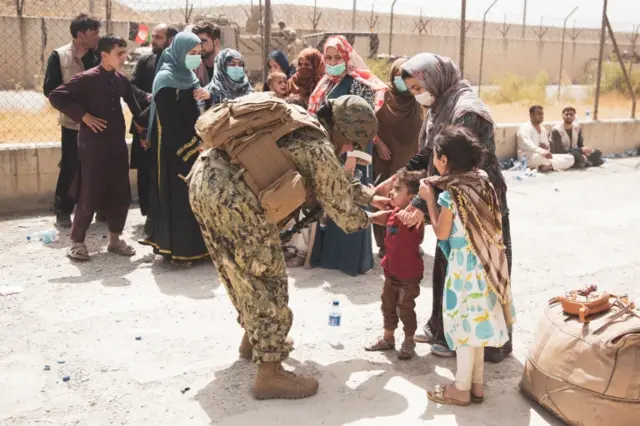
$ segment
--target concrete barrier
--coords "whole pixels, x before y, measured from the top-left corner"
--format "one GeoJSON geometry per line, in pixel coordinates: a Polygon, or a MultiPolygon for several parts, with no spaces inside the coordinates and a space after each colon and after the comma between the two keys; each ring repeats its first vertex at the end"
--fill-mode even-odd
{"type": "MultiPolygon", "coordinates": [[[[37,144],[8,144],[0,145],[0,214],[6,214],[51,209],[59,170],[58,165],[60,158],[60,143],[39,143],[37,144]]],[[[599,149],[605,153],[621,153],[640,146],[640,120],[618,119],[581,123],[585,142],[590,147],[599,149]]],[[[498,125],[496,131],[496,153],[500,159],[513,158],[516,154],[516,133],[520,123],[504,123],[498,125]]],[[[136,198],[136,172],[131,170],[130,177],[132,194],[136,198]]],[[[555,123],[547,123],[548,130],[555,123]]]]}
{"type": "MultiPolygon", "coordinates": [[[[0,144],[0,215],[33,211],[43,211],[52,209],[59,168],[61,153],[60,143],[50,142],[46,143],[22,144],[0,144]]],[[[130,174],[132,196],[137,198],[137,176],[134,169],[130,174]]]]}

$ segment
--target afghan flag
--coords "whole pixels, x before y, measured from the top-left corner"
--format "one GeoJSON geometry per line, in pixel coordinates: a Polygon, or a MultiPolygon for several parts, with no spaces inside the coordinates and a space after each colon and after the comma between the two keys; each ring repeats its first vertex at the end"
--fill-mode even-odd
{"type": "Polygon", "coordinates": [[[129,29],[129,40],[134,41],[138,44],[142,44],[146,42],[150,42],[150,34],[149,27],[145,24],[141,24],[133,22],[130,22],[129,29]]]}

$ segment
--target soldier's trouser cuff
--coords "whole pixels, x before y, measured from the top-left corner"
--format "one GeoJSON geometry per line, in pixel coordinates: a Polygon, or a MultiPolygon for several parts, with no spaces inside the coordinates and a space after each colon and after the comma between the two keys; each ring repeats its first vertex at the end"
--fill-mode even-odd
{"type": "Polygon", "coordinates": [[[284,342],[282,347],[280,351],[274,352],[265,352],[259,351],[254,345],[253,352],[253,362],[258,364],[272,362],[281,362],[288,358],[289,354],[293,349],[293,345],[289,342],[284,342]]]}

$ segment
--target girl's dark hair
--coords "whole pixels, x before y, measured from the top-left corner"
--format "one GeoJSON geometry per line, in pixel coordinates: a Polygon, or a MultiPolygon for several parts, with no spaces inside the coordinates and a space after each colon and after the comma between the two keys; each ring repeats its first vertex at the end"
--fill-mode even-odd
{"type": "Polygon", "coordinates": [[[435,137],[434,144],[435,153],[439,159],[443,154],[447,157],[450,169],[450,173],[466,172],[481,165],[486,154],[485,150],[479,143],[475,135],[465,128],[458,126],[448,126],[435,137]]]}

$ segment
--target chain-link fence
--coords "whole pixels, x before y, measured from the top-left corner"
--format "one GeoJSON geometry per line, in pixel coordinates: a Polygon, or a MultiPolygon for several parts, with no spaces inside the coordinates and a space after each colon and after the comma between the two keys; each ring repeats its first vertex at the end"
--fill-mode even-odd
{"type": "MultiPolygon", "coordinates": [[[[74,16],[85,12],[103,21],[102,33],[115,33],[129,40],[131,54],[125,70],[131,71],[141,53],[145,53],[150,31],[156,23],[166,23],[181,26],[205,19],[218,24],[223,30],[223,46],[240,50],[254,81],[262,81],[265,52],[276,49],[289,53],[291,61],[301,45],[320,48],[329,33],[343,33],[381,78],[388,79],[389,57],[408,56],[427,51],[451,57],[462,66],[465,76],[481,93],[500,121],[526,120],[525,106],[532,102],[549,104],[570,102],[585,108],[593,105],[600,44],[599,12],[594,12],[595,22],[583,23],[564,17],[534,19],[505,13],[500,2],[486,1],[486,8],[466,10],[467,21],[462,24],[460,9],[450,18],[430,17],[428,3],[421,0],[354,0],[351,9],[328,8],[328,5],[348,8],[352,5],[333,0],[288,0],[291,4],[275,3],[265,0],[185,0],[179,4],[166,0],[0,0],[0,33],[5,41],[0,47],[0,143],[58,141],[59,132],[55,113],[41,92],[47,59],[53,50],[71,41],[69,26],[74,16]],[[281,21],[296,32],[295,42],[285,36],[279,25],[281,21]],[[523,106],[514,117],[514,104],[523,106]]],[[[607,106],[600,118],[629,117],[630,104],[628,84],[615,55],[611,35],[606,36],[603,52],[602,93],[610,93],[610,97],[601,99],[607,106]]],[[[638,26],[613,23],[615,36],[630,82],[635,91],[640,85],[640,78],[633,68],[638,59],[638,26]]],[[[567,14],[572,11],[574,6],[566,6],[567,14]]]]}

